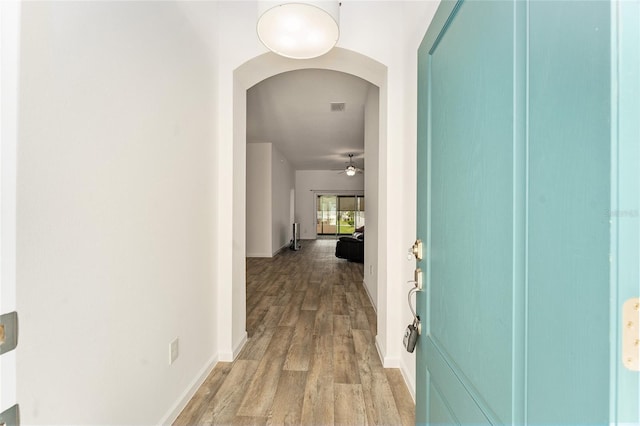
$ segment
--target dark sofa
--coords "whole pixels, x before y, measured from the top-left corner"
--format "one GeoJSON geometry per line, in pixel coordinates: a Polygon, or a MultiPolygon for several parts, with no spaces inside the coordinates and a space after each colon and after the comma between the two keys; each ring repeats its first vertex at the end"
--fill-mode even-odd
{"type": "Polygon", "coordinates": [[[351,236],[340,237],[336,244],[335,256],[344,259],[360,263],[364,263],[364,232],[356,232],[351,236]]]}

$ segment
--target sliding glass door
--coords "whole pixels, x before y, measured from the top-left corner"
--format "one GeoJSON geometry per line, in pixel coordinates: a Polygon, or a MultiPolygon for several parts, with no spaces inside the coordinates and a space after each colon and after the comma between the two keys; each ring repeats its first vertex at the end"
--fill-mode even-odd
{"type": "Polygon", "coordinates": [[[364,197],[356,195],[318,195],[316,204],[317,206],[317,235],[350,235],[357,229],[364,226],[364,197]]]}

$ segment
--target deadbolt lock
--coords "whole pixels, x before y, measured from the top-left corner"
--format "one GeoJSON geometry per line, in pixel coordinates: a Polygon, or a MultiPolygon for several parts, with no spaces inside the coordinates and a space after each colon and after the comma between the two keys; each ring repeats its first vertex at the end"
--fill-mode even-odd
{"type": "Polygon", "coordinates": [[[410,249],[410,254],[414,256],[417,260],[422,260],[423,258],[423,244],[421,240],[417,239],[410,249]]]}

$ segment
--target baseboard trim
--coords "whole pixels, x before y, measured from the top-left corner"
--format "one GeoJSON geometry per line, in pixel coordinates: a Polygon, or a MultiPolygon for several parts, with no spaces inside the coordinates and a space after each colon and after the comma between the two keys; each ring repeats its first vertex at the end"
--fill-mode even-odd
{"type": "Polygon", "coordinates": [[[366,282],[367,281],[363,279],[363,286],[371,304],[374,309],[374,310],[377,314],[377,307],[376,303],[374,303],[373,299],[368,289],[366,282]]]}
{"type": "Polygon", "coordinates": [[[246,253],[246,257],[251,258],[271,258],[273,254],[269,253],[246,253]]]}
{"type": "Polygon", "coordinates": [[[274,257],[278,254],[282,252],[283,250],[288,249],[289,249],[291,243],[287,243],[285,244],[274,252],[272,255],[272,257],[274,257]]]}
{"type": "Polygon", "coordinates": [[[392,368],[399,369],[407,387],[410,393],[415,405],[415,378],[410,377],[408,373],[408,369],[404,362],[402,358],[386,357],[383,353],[378,336],[376,336],[375,341],[375,345],[380,359],[382,363],[384,368],[392,368]]]}
{"type": "Polygon", "coordinates": [[[233,360],[235,360],[242,350],[247,342],[248,338],[248,334],[245,332],[242,338],[238,344],[236,346],[233,351],[233,360]]]}
{"type": "Polygon", "coordinates": [[[231,351],[219,352],[219,360],[222,362],[232,362],[235,360],[246,343],[248,338],[246,331],[245,332],[240,340],[234,347],[231,351]]]}
{"type": "Polygon", "coordinates": [[[384,360],[384,355],[380,345],[379,339],[377,334],[375,337],[375,345],[379,358],[381,361],[384,367],[386,368],[384,360]]]}
{"type": "Polygon", "coordinates": [[[406,385],[412,397],[414,403],[414,405],[416,401],[415,386],[415,377],[411,377],[408,373],[408,369],[404,362],[401,362],[401,367],[399,368],[402,375],[404,379],[406,385]]]}
{"type": "Polygon", "coordinates": [[[217,354],[212,357],[200,371],[195,378],[179,398],[177,402],[173,406],[163,417],[159,424],[164,426],[168,426],[172,425],[204,382],[219,361],[218,355],[217,354]]]}

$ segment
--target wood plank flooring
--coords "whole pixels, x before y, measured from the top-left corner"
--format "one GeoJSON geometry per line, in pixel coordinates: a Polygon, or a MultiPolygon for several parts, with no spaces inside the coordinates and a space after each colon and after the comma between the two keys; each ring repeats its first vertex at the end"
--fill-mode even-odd
{"type": "Polygon", "coordinates": [[[363,265],[335,258],[335,240],[302,241],[302,248],[298,251],[285,250],[273,258],[247,258],[247,331],[250,338],[234,363],[219,363],[173,425],[413,425],[415,420],[413,402],[399,370],[383,368],[375,347],[376,315],[363,286],[363,265]]]}

